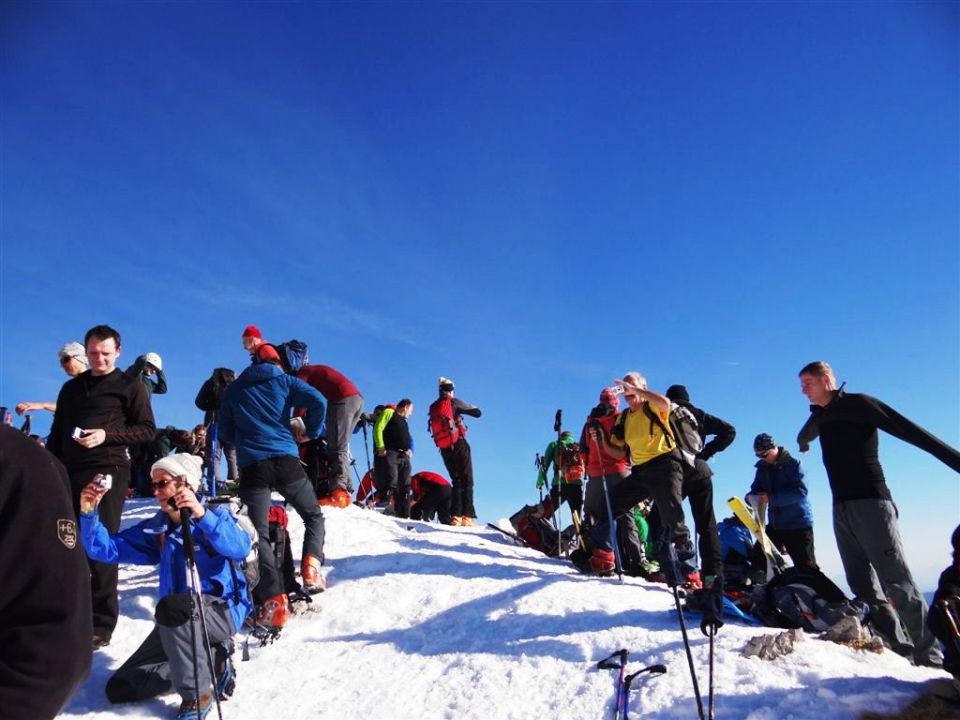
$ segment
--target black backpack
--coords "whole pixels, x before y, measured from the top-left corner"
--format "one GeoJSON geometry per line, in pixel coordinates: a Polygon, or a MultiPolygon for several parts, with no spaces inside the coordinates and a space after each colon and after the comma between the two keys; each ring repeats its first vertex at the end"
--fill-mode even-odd
{"type": "Polygon", "coordinates": [[[791,567],[772,579],[763,588],[759,588],[753,612],[768,625],[787,628],[800,628],[809,632],[824,632],[846,616],[857,616],[862,622],[865,618],[865,607],[859,607],[850,601],[839,587],[823,574],[819,569],[806,567],[791,567]]]}

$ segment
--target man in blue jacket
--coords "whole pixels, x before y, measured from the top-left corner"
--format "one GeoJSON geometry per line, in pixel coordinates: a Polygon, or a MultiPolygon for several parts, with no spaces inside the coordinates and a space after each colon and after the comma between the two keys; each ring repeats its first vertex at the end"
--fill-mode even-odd
{"type": "Polygon", "coordinates": [[[798,460],[792,457],[784,447],[778,447],[770,434],[762,433],[755,438],[754,450],[757,457],[756,472],[747,500],[754,506],[769,505],[769,515],[768,536],[778,548],[785,549],[796,567],[817,567],[814,552],[813,518],[803,471],[798,460]]]}
{"type": "Polygon", "coordinates": [[[245,576],[230,562],[243,560],[251,550],[252,540],[225,508],[203,507],[195,494],[201,479],[202,458],[180,453],[158,460],[151,468],[152,490],[161,510],[156,515],[116,534],[110,534],[95,510],[107,491],[94,480],[82,489],[80,496],[80,522],[82,543],[89,557],[103,563],[127,563],[159,566],[159,601],[155,612],[156,626],[132,656],[115,672],[106,685],[106,696],[113,703],[140,701],[175,689],[183,698],[177,720],[195,720],[206,717],[211,707],[214,680],[210,675],[198,615],[192,611],[182,536],[181,510],[189,510],[208,638],[217,656],[217,691],[224,695],[232,693],[233,670],[226,647],[251,610],[245,576]]]}
{"type": "Polygon", "coordinates": [[[259,535],[260,580],[254,592],[254,600],[258,605],[257,624],[279,630],[286,622],[289,604],[269,543],[268,515],[272,490],[278,491],[302,518],[305,528],[301,566],[303,588],[310,594],[323,591],[325,584],[320,569],[323,562],[324,520],[315,492],[299,460],[297,446],[289,424],[292,408],[306,409],[304,421],[306,434],[311,440],[319,436],[325,412],[323,397],[305,382],[285,373],[273,347],[264,343],[253,353],[254,362],[226,390],[221,404],[219,433],[224,440],[236,446],[240,475],[239,494],[259,535]]]}

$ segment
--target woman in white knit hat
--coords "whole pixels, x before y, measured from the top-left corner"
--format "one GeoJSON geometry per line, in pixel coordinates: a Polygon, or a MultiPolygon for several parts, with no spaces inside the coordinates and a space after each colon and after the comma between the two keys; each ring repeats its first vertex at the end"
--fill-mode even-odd
{"type": "Polygon", "coordinates": [[[252,548],[252,541],[226,508],[204,506],[195,494],[201,482],[202,458],[184,453],[164,457],[151,466],[152,492],[160,508],[156,515],[114,535],[109,534],[96,513],[96,506],[107,491],[94,480],[81,491],[81,536],[88,555],[99,562],[159,565],[159,601],[155,612],[156,626],[132,656],[115,672],[106,685],[106,695],[111,702],[134,702],[175,690],[183,697],[177,720],[201,720],[209,714],[215,690],[222,697],[232,693],[234,681],[233,666],[225,647],[243,623],[252,608],[245,577],[231,562],[244,560],[252,548]],[[208,637],[216,658],[215,679],[211,677],[197,614],[189,594],[181,522],[182,515],[188,518],[196,551],[196,567],[199,575],[208,637]],[[194,656],[197,660],[198,686],[194,679],[194,656]]]}

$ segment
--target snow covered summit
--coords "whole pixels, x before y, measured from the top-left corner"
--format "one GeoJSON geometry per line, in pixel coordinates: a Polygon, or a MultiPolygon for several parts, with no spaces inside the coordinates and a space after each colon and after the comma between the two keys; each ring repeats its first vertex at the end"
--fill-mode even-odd
{"type": "MultiPolygon", "coordinates": [[[[654,663],[664,663],[669,671],[660,677],[639,676],[629,698],[632,717],[696,718],[695,700],[671,593],[666,587],[635,579],[595,578],[579,574],[568,564],[511,544],[509,539],[486,527],[458,528],[398,519],[351,507],[326,510],[328,591],[315,597],[311,610],[291,618],[277,643],[260,649],[251,642],[251,661],[242,663],[237,652],[238,684],[234,696],[223,704],[224,719],[390,718],[525,719],[541,717],[574,719],[612,717],[616,672],[596,669],[597,662],[623,647],[630,651],[628,673],[654,663]]],[[[772,630],[727,623],[717,636],[716,717],[743,720],[856,718],[862,710],[892,711],[912,701],[925,681],[945,674],[914,667],[893,653],[865,654],[810,637],[789,656],[770,662],[738,655],[750,637],[772,630]]],[[[95,655],[93,673],[62,714],[62,718],[174,718],[180,698],[174,695],[135,705],[111,707],[102,693],[109,674],[134,651],[151,629],[156,587],[154,568],[121,567],[121,618],[111,645],[95,655]]],[[[701,690],[706,694],[708,642],[694,621],[689,628],[701,690]]],[[[142,519],[156,508],[151,501],[129,501],[125,522],[142,519]]],[[[302,525],[291,511],[290,530],[297,555],[302,538],[302,525]]]]}

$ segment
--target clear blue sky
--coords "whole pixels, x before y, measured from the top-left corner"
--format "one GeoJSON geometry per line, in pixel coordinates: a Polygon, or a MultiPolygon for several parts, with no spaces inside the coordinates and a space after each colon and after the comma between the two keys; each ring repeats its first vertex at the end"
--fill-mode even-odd
{"type": "MultiPolygon", "coordinates": [[[[0,404],[54,399],[63,380],[55,350],[96,323],[111,323],[124,334],[122,367],[147,350],[163,355],[171,392],[153,400],[158,423],[189,427],[200,419],[192,398],[214,366],[245,367],[239,334],[252,322],[271,340],[304,339],[314,361],[338,367],[359,385],[369,404],[414,399],[415,469],[444,470],[424,426],[438,375],[448,375],[484,415],[470,424],[480,519],[495,520],[535,498],[533,457],[549,440],[557,407],[575,431],[609,379],[639,369],[656,389],[686,383],[695,403],[738,426],[738,441],[714,461],[717,499],[745,493],[753,474],[752,437],[768,431],[790,449],[808,411],[795,374],[808,360],[828,359],[851,390],[876,395],[956,447],[960,444],[960,264],[958,244],[958,23],[957,3],[214,3],[4,3],[0,11],[2,157],[0,168],[0,404]]],[[[880,448],[915,574],[927,590],[948,561],[949,534],[960,518],[960,478],[934,459],[888,436],[880,448]]],[[[803,459],[815,506],[818,555],[830,575],[839,576],[825,476],[817,447],[803,459]]],[[[46,430],[50,414],[36,413],[34,426],[46,430]]]]}

